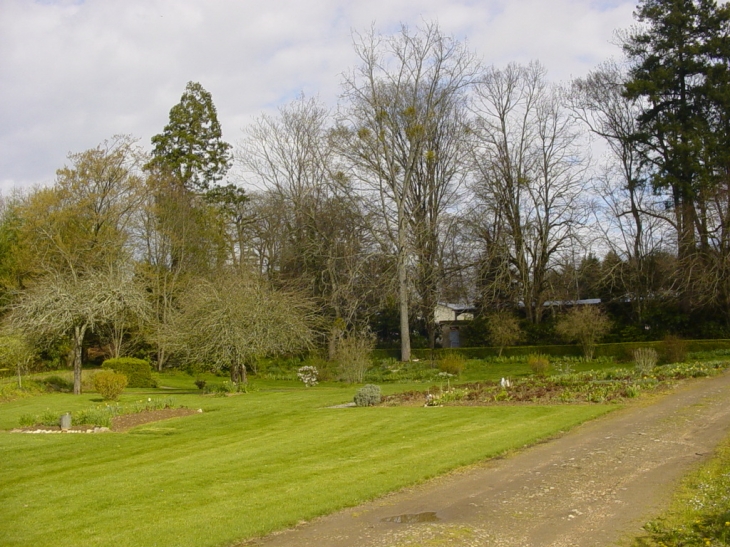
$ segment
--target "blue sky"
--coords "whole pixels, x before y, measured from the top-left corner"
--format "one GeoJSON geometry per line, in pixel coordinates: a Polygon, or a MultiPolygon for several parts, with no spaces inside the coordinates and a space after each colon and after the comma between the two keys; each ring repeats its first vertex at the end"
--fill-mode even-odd
{"type": "Polygon", "coordinates": [[[241,129],[260,113],[269,112],[303,91],[334,107],[340,90],[341,74],[354,67],[351,30],[367,30],[373,22],[384,32],[398,28],[401,22],[413,27],[425,21],[437,21],[444,32],[465,39],[485,64],[525,63],[538,58],[547,68],[552,80],[565,81],[585,74],[603,60],[621,53],[612,42],[614,29],[631,26],[635,2],[576,0],[370,0],[366,2],[334,0],[208,0],[62,0],[58,1],[0,0],[0,192],[53,182],[56,169],[62,167],[68,153],[88,149],[117,133],[132,134],[148,147],[151,136],[163,130],[170,108],[178,102],[187,81],[198,81],[213,95],[226,140],[234,144],[241,136],[241,129]]]}

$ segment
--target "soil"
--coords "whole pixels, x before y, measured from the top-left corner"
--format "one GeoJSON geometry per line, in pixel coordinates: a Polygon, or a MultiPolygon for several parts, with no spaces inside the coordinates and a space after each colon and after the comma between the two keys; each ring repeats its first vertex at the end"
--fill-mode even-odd
{"type": "Polygon", "coordinates": [[[642,533],[642,526],[665,510],[681,477],[708,458],[717,444],[730,434],[730,372],[713,378],[685,381],[669,392],[645,397],[617,411],[576,428],[549,441],[519,451],[508,457],[489,461],[349,509],[243,544],[270,547],[332,547],[479,546],[592,547],[622,544],[642,533]]]}
{"type": "Polygon", "coordinates": [[[177,417],[181,417],[191,415],[197,413],[197,410],[186,408],[181,408],[171,409],[167,409],[155,410],[117,416],[112,419],[112,431],[118,432],[122,432],[137,426],[149,423],[177,417]]]}

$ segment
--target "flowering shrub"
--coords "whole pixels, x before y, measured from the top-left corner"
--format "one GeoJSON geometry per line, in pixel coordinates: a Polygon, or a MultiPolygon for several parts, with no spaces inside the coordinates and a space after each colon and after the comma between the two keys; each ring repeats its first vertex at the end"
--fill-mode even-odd
{"type": "Polygon", "coordinates": [[[303,366],[298,369],[297,377],[308,387],[312,387],[318,384],[318,372],[316,367],[312,366],[303,366]]]}

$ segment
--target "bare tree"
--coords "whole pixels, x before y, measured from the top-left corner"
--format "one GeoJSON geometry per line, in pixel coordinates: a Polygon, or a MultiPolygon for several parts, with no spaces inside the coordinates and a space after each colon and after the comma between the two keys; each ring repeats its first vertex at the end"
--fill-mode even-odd
{"type": "Polygon", "coordinates": [[[612,61],[604,63],[586,77],[573,81],[570,99],[571,109],[593,134],[599,136],[608,148],[604,163],[595,179],[594,192],[598,201],[596,209],[597,223],[603,234],[602,244],[623,260],[616,263],[617,269],[607,269],[604,273],[610,277],[609,282],[615,286],[623,288],[624,296],[630,296],[638,321],[641,322],[651,286],[650,256],[664,245],[666,229],[671,227],[672,221],[666,212],[662,198],[653,192],[649,183],[649,171],[635,137],[639,129],[637,119],[641,112],[641,105],[637,100],[626,98],[624,92],[627,76],[621,66],[612,61]]]}
{"type": "Polygon", "coordinates": [[[489,68],[479,84],[474,104],[474,153],[474,165],[477,177],[473,187],[478,203],[477,211],[484,219],[482,234],[490,238],[484,242],[493,247],[488,252],[487,270],[495,266],[498,270],[485,274],[499,282],[509,281],[498,290],[510,294],[513,305],[524,304],[528,320],[537,324],[541,321],[544,305],[549,296],[548,273],[555,267],[557,258],[577,242],[577,229],[586,222],[587,216],[581,201],[581,193],[585,187],[585,163],[576,126],[572,118],[563,106],[560,90],[546,83],[544,68],[535,62],[527,66],[510,65],[503,69],[489,68]]]}
{"type": "Polygon", "coordinates": [[[411,356],[409,319],[411,286],[408,272],[413,249],[412,218],[419,228],[432,233],[437,221],[427,226],[428,212],[424,210],[420,218],[414,215],[414,200],[434,204],[440,201],[432,195],[418,200],[414,190],[420,177],[422,190],[433,190],[435,165],[443,165],[447,156],[435,147],[446,116],[452,116],[455,103],[459,102],[473,78],[475,65],[473,57],[463,44],[443,35],[436,24],[429,24],[414,32],[404,25],[398,34],[388,37],[379,36],[373,28],[366,36],[356,36],[355,50],[362,64],[345,78],[340,136],[341,151],[351,164],[354,176],[367,188],[373,191],[373,200],[378,206],[388,245],[396,259],[400,319],[401,359],[408,362],[411,356]]]}
{"type": "Polygon", "coordinates": [[[128,273],[116,271],[107,271],[81,276],[67,274],[52,274],[44,278],[23,294],[13,306],[8,319],[10,329],[39,344],[65,338],[71,338],[74,372],[74,394],[81,394],[82,349],[86,333],[97,329],[125,314],[147,315],[148,305],[145,293],[128,273]]]}
{"type": "Polygon", "coordinates": [[[176,350],[185,361],[210,366],[218,370],[225,368],[229,369],[232,380],[240,386],[245,383],[247,367],[255,367],[257,358],[299,351],[310,347],[314,338],[314,310],[308,302],[295,294],[272,290],[264,281],[254,278],[245,279],[236,275],[224,275],[213,281],[198,279],[181,304],[181,313],[175,318],[173,333],[176,350]]]}
{"type": "Polygon", "coordinates": [[[375,287],[366,283],[370,260],[374,250],[360,200],[339,167],[332,145],[329,112],[317,100],[302,97],[280,109],[277,116],[263,116],[245,130],[246,135],[237,158],[248,174],[248,179],[263,190],[253,195],[250,242],[258,259],[260,270],[278,284],[297,287],[320,301],[324,312],[334,320],[341,317],[350,328],[366,322],[369,314],[368,304],[375,287]]]}

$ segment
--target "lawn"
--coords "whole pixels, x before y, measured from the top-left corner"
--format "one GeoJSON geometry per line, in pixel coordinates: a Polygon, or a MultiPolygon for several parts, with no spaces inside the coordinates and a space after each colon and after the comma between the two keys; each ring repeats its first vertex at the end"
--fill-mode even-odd
{"type": "MultiPolygon", "coordinates": [[[[259,391],[231,397],[203,396],[191,388],[191,379],[180,374],[161,377],[161,385],[169,389],[127,391],[121,402],[129,402],[151,396],[173,396],[178,403],[205,411],[201,414],[141,426],[126,433],[40,435],[0,434],[0,537],[6,546],[204,546],[225,545],[334,511],[548,437],[611,410],[614,406],[590,405],[487,407],[390,407],[333,409],[326,407],[351,400],[355,388],[332,384],[309,389],[287,382],[255,382],[259,391]]],[[[97,394],[74,396],[65,394],[45,395],[0,404],[0,429],[13,428],[22,414],[73,410],[99,404],[97,394]]],[[[387,392],[412,386],[387,385],[387,392]]]]}

